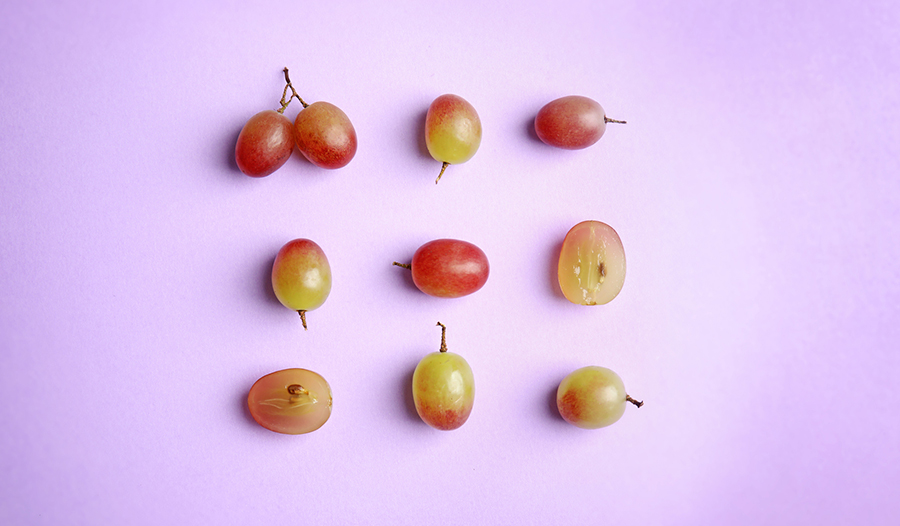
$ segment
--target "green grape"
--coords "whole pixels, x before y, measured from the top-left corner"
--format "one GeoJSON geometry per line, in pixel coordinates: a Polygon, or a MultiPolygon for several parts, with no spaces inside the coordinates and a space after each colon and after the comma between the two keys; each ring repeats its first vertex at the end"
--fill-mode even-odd
{"type": "Polygon", "coordinates": [[[287,434],[304,434],[318,429],[329,419],[332,408],[332,393],[329,385],[321,375],[305,369],[293,368],[271,373],[257,380],[251,388],[248,397],[248,407],[253,418],[263,427],[272,431],[287,434]]]}
{"type": "Polygon", "coordinates": [[[426,114],[425,134],[426,144],[430,154],[434,159],[443,163],[441,171],[435,183],[437,183],[449,164],[457,164],[466,162],[474,156],[480,145],[482,134],[482,127],[480,119],[474,107],[464,99],[456,95],[447,94],[439,97],[432,102],[426,114]]]}
{"type": "Polygon", "coordinates": [[[561,291],[568,300],[574,303],[584,305],[596,305],[605,304],[613,300],[622,289],[626,272],[625,255],[623,245],[616,231],[607,224],[597,221],[584,221],[574,226],[565,237],[560,253],[558,267],[558,279],[561,291]]]}
{"type": "Polygon", "coordinates": [[[621,418],[626,408],[626,402],[630,402],[640,408],[643,404],[628,396],[621,378],[610,369],[596,366],[588,366],[572,372],[561,381],[557,393],[557,407],[563,419],[578,427],[586,429],[595,429],[611,425],[621,418]]]}
{"type": "Polygon", "coordinates": [[[320,307],[328,297],[332,284],[332,276],[329,263],[322,249],[313,241],[306,239],[295,239],[284,245],[277,254],[272,271],[272,285],[276,296],[284,306],[299,313],[304,327],[306,328],[306,312],[320,307]]]}
{"type": "Polygon", "coordinates": [[[421,419],[429,425],[440,430],[451,430],[459,428],[466,422],[473,408],[475,390],[473,373],[465,359],[456,354],[447,352],[446,339],[446,327],[438,321],[442,329],[442,338],[440,351],[428,354],[419,363],[414,371],[412,384],[413,396],[416,409],[421,419]]]}

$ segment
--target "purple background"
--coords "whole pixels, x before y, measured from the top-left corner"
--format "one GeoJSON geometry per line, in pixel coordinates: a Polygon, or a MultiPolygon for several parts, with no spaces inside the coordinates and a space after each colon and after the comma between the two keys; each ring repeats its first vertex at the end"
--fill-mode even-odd
{"type": "Polygon", "coordinates": [[[488,2],[189,2],[3,2],[0,12],[0,524],[612,524],[623,525],[897,524],[900,517],[900,396],[896,387],[900,333],[900,155],[900,7],[889,1],[522,2],[501,6],[488,2]],[[278,108],[285,65],[304,99],[332,101],[349,115],[360,137],[356,159],[338,172],[317,169],[297,155],[265,180],[245,177],[234,167],[233,146],[243,123],[258,110],[278,108]],[[624,290],[609,306],[590,308],[569,304],[554,283],[557,251],[568,228],[587,218],[608,222],[622,236],[629,264],[624,290]],[[255,425],[244,406],[248,388],[263,374],[287,367],[307,367],[326,376],[334,391],[334,413],[324,428],[305,436],[280,436],[255,425]],[[447,324],[449,349],[466,357],[476,374],[476,404],[468,424],[451,433],[432,430],[416,417],[408,387],[416,362],[439,345],[438,319],[447,324]],[[440,236],[470,240],[489,254],[492,275],[481,292],[455,301],[426,297],[392,263],[440,236]],[[610,366],[645,404],[609,428],[588,433],[563,423],[553,405],[556,386],[569,371],[590,364],[610,366]],[[277,249],[296,236],[316,239],[331,260],[335,285],[326,305],[309,314],[310,331],[276,301],[267,278],[277,249]],[[459,93],[477,108],[486,131],[478,154],[433,183],[440,166],[424,151],[423,122],[428,103],[442,93],[459,93]],[[578,153],[553,149],[536,140],[530,124],[541,105],[569,93],[590,96],[628,125],[611,127],[599,144],[578,153]]]}

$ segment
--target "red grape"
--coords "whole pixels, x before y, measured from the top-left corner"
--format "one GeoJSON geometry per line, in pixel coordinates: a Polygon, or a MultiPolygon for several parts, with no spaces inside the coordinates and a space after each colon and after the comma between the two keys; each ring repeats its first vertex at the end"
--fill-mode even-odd
{"type": "MultiPolygon", "coordinates": [[[[475,245],[465,241],[450,239],[438,239],[422,245],[414,254],[410,265],[413,281],[421,291],[434,297],[453,298],[464,296],[475,292],[483,287],[489,277],[489,262],[484,252],[475,245]]],[[[408,266],[394,263],[399,266],[408,266]]]]}
{"type": "Polygon", "coordinates": [[[294,132],[298,148],[305,157],[316,166],[328,169],[335,169],[347,165],[355,155],[357,148],[357,137],[354,127],[345,113],[337,107],[327,102],[320,101],[309,105],[299,112],[294,123],[294,132]]]}
{"type": "Polygon", "coordinates": [[[256,114],[246,123],[239,134],[235,150],[235,159],[240,170],[247,175],[254,177],[263,177],[272,173],[283,165],[291,155],[295,142],[293,125],[284,115],[273,110],[267,110],[256,114]]]}
{"type": "Polygon", "coordinates": [[[600,104],[589,98],[581,96],[567,96],[555,100],[542,107],[535,119],[535,130],[539,138],[546,144],[565,149],[582,149],[594,144],[603,136],[608,122],[624,123],[606,117],[605,111],[600,104]]]}

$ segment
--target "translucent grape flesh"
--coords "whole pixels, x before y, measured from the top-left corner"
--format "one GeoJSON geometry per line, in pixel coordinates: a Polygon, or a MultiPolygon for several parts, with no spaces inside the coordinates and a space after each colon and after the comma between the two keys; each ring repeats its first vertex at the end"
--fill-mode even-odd
{"type": "Polygon", "coordinates": [[[325,301],[330,293],[332,285],[331,269],[327,258],[319,245],[309,239],[295,239],[284,245],[276,256],[272,271],[272,285],[276,296],[285,307],[295,311],[308,311],[320,307],[325,301]]]}
{"type": "Polygon", "coordinates": [[[474,107],[461,97],[449,94],[440,96],[432,102],[426,114],[425,135],[427,148],[432,157],[436,160],[453,164],[463,163],[472,158],[479,148],[482,136],[482,127],[480,119],[474,107]]]}
{"type": "Polygon", "coordinates": [[[586,429],[596,429],[610,425],[621,419],[626,407],[626,392],[622,379],[614,372],[604,367],[590,366],[576,370],[564,378],[559,386],[557,394],[557,405],[562,418],[575,426],[586,429]]]}
{"type": "Polygon", "coordinates": [[[414,372],[412,384],[414,402],[419,416],[430,426],[440,430],[453,430],[463,425],[470,416],[474,403],[475,386],[472,371],[468,363],[459,355],[448,352],[435,352],[427,355],[420,361],[414,372]]]}
{"type": "Polygon", "coordinates": [[[622,289],[626,273],[626,266],[624,249],[620,238],[615,230],[607,224],[597,221],[585,221],[576,225],[567,233],[560,252],[558,267],[558,279],[561,290],[566,298],[573,303],[584,305],[601,305],[612,301],[622,289]]]}
{"type": "Polygon", "coordinates": [[[257,380],[251,388],[248,395],[248,407],[255,421],[265,428],[275,432],[286,434],[301,434],[308,433],[320,428],[329,419],[332,408],[332,393],[327,381],[319,374],[305,369],[293,368],[271,373],[257,380]]]}

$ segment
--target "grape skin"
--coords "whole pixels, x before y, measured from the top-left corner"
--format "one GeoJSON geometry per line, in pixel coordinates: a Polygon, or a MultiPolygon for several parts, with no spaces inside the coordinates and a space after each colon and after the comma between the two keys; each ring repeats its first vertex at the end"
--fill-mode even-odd
{"type": "Polygon", "coordinates": [[[560,148],[573,150],[586,148],[596,143],[604,135],[607,120],[604,110],[600,104],[589,98],[581,96],[567,96],[555,100],[542,107],[535,119],[535,131],[539,138],[546,144],[560,148]]]}
{"type": "Polygon", "coordinates": [[[294,129],[289,120],[283,115],[273,110],[267,110],[258,113],[249,119],[239,134],[235,149],[235,156],[236,164],[243,173],[252,177],[263,177],[269,175],[285,164],[292,153],[295,144],[294,129]]]}
{"type": "Polygon", "coordinates": [[[474,403],[474,378],[470,366],[462,356],[448,352],[434,352],[425,356],[416,367],[413,377],[413,397],[417,412],[422,420],[435,429],[444,430],[453,430],[462,426],[470,416],[474,403]]]}
{"type": "Polygon", "coordinates": [[[319,101],[310,105],[298,113],[294,123],[294,132],[298,148],[303,155],[316,166],[327,169],[336,169],[347,165],[354,157],[358,146],[356,132],[349,118],[341,109],[327,102],[319,101]]]}
{"type": "Polygon", "coordinates": [[[557,391],[557,407],[563,419],[578,427],[586,429],[595,429],[608,426],[619,420],[625,412],[627,397],[624,385],[620,377],[610,369],[596,366],[587,366],[579,369],[571,373],[562,380],[557,391]]]}
{"type": "Polygon", "coordinates": [[[272,271],[272,285],[276,296],[285,307],[295,311],[308,311],[320,307],[325,301],[330,293],[332,285],[331,269],[327,257],[319,245],[309,239],[295,239],[284,245],[276,256],[272,271]]]}
{"type": "Polygon", "coordinates": [[[432,296],[446,298],[457,298],[476,292],[484,286],[489,276],[490,270],[488,259],[484,252],[474,244],[464,241],[452,239],[437,239],[422,245],[414,254],[411,265],[412,277],[415,284],[422,292],[432,296]]]}
{"type": "Polygon", "coordinates": [[[473,157],[479,148],[482,136],[482,127],[480,119],[475,109],[468,101],[456,95],[446,94],[435,99],[429,107],[426,116],[425,132],[427,149],[435,160],[452,164],[464,163],[473,157]]]}

